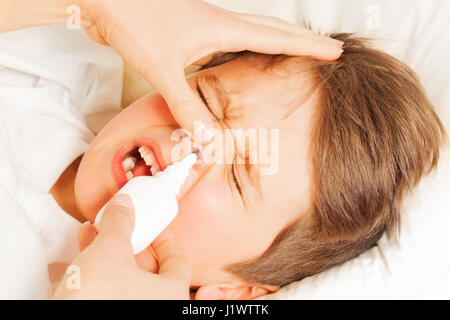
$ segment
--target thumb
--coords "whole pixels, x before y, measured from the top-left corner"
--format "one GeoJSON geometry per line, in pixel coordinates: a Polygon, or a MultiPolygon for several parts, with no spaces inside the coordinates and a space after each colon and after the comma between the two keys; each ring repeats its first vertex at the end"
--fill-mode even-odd
{"type": "Polygon", "coordinates": [[[159,274],[168,276],[177,280],[184,285],[189,286],[191,277],[191,266],[182,246],[176,239],[172,229],[166,228],[160,236],[156,239],[152,245],[160,267],[159,270],[159,274]]]}
{"type": "Polygon", "coordinates": [[[79,251],[81,252],[92,243],[95,239],[97,235],[97,231],[96,231],[95,227],[88,222],[85,222],[80,228],[78,231],[78,243],[79,251]]]}
{"type": "Polygon", "coordinates": [[[134,226],[134,221],[135,217],[134,212],[134,206],[131,198],[125,194],[119,194],[112,199],[107,206],[101,218],[98,238],[112,237],[116,239],[126,239],[129,243],[134,226]]]}

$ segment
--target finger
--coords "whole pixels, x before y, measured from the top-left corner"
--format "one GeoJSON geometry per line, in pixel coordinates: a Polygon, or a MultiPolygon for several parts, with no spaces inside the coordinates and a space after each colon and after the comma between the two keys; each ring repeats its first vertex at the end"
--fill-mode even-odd
{"type": "Polygon", "coordinates": [[[157,273],[159,269],[159,266],[151,246],[150,246],[137,255],[135,257],[137,263],[140,268],[146,271],[154,273],[157,273]]]}
{"type": "Polygon", "coordinates": [[[170,229],[166,229],[157,239],[152,246],[157,258],[159,265],[159,274],[169,276],[178,280],[187,285],[190,283],[191,271],[189,261],[185,254],[183,249],[170,229]]]}
{"type": "Polygon", "coordinates": [[[92,243],[92,241],[96,238],[97,234],[95,227],[93,226],[88,222],[87,222],[82,225],[78,231],[78,243],[79,251],[81,252],[92,243]]]}
{"type": "Polygon", "coordinates": [[[224,41],[225,48],[218,48],[223,51],[237,51],[246,50],[268,54],[281,54],[290,55],[311,56],[319,59],[332,61],[338,59],[341,55],[343,50],[339,48],[325,44],[320,40],[315,39],[308,36],[303,36],[290,32],[276,28],[270,27],[263,25],[259,25],[242,21],[242,24],[237,28],[235,32],[232,32],[228,41],[224,41]]]}
{"type": "Polygon", "coordinates": [[[128,195],[120,194],[113,198],[111,202],[106,207],[100,222],[99,238],[111,237],[125,239],[129,242],[134,226],[134,207],[131,199],[128,195]]]}
{"type": "Polygon", "coordinates": [[[189,132],[196,142],[203,144],[210,142],[214,137],[214,132],[215,124],[211,116],[206,107],[199,97],[194,92],[187,82],[184,73],[167,73],[167,77],[161,78],[159,79],[162,81],[154,82],[159,84],[157,89],[165,99],[175,120],[181,127],[189,132]]]}
{"type": "Polygon", "coordinates": [[[303,36],[308,36],[317,40],[322,41],[326,44],[340,48],[342,48],[344,42],[342,41],[318,34],[308,29],[295,24],[290,23],[281,19],[277,17],[271,17],[252,14],[236,13],[237,17],[242,19],[250,23],[252,23],[280,29],[289,32],[297,34],[303,36]]]}
{"type": "Polygon", "coordinates": [[[85,29],[86,34],[94,41],[100,44],[107,46],[109,46],[109,45],[105,40],[103,37],[101,37],[96,25],[95,24],[85,29]]]}
{"type": "Polygon", "coordinates": [[[214,53],[212,53],[200,59],[199,59],[192,63],[192,64],[197,66],[201,66],[205,65],[211,61],[216,54],[216,52],[214,53]]]}

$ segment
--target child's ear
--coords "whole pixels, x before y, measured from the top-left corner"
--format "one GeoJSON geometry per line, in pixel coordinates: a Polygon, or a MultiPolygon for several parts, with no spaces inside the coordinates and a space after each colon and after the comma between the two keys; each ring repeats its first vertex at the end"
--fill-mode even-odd
{"type": "Polygon", "coordinates": [[[276,292],[279,288],[278,286],[270,285],[251,285],[241,284],[237,285],[223,284],[219,284],[215,285],[209,285],[200,287],[197,291],[195,295],[195,300],[248,300],[255,299],[261,296],[272,293],[276,292]]]}

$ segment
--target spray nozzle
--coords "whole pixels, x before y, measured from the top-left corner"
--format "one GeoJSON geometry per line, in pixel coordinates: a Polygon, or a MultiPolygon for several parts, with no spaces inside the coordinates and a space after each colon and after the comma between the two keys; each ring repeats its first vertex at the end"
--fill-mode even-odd
{"type": "Polygon", "coordinates": [[[201,152],[198,148],[194,148],[193,151],[194,155],[195,153],[197,157],[197,159],[200,159],[200,156],[201,152]]]}
{"type": "Polygon", "coordinates": [[[197,153],[191,153],[180,161],[168,166],[164,171],[156,173],[156,177],[167,180],[167,185],[174,194],[178,195],[181,187],[185,181],[189,174],[189,171],[195,163],[197,159],[197,153]]]}

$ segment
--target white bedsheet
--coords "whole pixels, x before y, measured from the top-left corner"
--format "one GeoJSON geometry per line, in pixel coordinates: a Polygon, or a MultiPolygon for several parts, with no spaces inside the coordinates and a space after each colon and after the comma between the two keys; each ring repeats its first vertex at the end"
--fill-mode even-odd
{"type": "Polygon", "coordinates": [[[84,152],[93,139],[96,132],[120,110],[123,66],[122,61],[111,49],[94,43],[80,30],[69,30],[64,26],[52,26],[35,28],[0,34],[0,298],[29,299],[46,298],[49,291],[48,264],[57,262],[69,263],[77,253],[76,232],[80,223],[63,212],[48,192],[66,167],[75,159],[84,152]]]}
{"type": "MultiPolygon", "coordinates": [[[[45,298],[48,292],[47,264],[50,260],[68,260],[76,249],[70,248],[63,254],[61,248],[73,238],[74,221],[69,219],[55,223],[60,212],[51,197],[45,195],[65,167],[85,150],[96,132],[119,109],[122,65],[120,59],[107,48],[93,44],[79,31],[70,31],[62,27],[42,27],[0,35],[0,298],[45,298]],[[36,211],[32,208],[46,208],[46,217],[51,232],[37,232],[36,211]],[[26,192],[33,195],[27,203],[19,202],[26,192]],[[63,244],[52,248],[47,244],[57,242],[63,244]],[[57,239],[46,235],[66,234],[57,239]],[[43,152],[38,156],[32,151],[38,148],[43,152]],[[50,132],[56,129],[60,133],[56,136],[50,132]],[[27,115],[31,111],[38,119],[27,115]],[[48,55],[48,47],[54,50],[48,55]],[[63,223],[67,229],[61,230],[63,223]]],[[[448,150],[444,155],[437,174],[422,181],[421,185],[405,204],[404,225],[401,238],[390,242],[385,236],[377,247],[339,267],[290,285],[265,299],[382,298],[447,298],[450,279],[449,245],[450,203],[450,159],[448,150]]],[[[450,130],[450,87],[448,83],[450,71],[450,43],[449,30],[450,2],[443,0],[426,1],[386,0],[207,0],[229,9],[278,16],[293,22],[309,21],[316,30],[329,31],[348,31],[388,39],[379,46],[403,60],[416,70],[441,118],[450,130]]]]}

